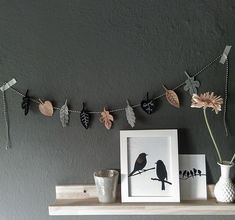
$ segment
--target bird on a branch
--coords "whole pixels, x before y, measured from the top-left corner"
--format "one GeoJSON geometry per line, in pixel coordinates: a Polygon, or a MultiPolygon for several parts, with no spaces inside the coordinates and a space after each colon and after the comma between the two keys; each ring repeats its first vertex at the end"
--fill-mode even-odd
{"type": "Polygon", "coordinates": [[[142,173],[139,171],[143,170],[147,163],[147,159],[146,158],[147,154],[145,153],[141,153],[136,160],[133,171],[127,176],[130,177],[134,175],[137,171],[140,173],[142,173]]]}
{"type": "Polygon", "coordinates": [[[165,190],[165,180],[167,180],[167,171],[165,165],[162,160],[158,160],[156,163],[156,174],[158,178],[159,178],[162,183],[162,185],[161,189],[164,190],[165,190]]]}

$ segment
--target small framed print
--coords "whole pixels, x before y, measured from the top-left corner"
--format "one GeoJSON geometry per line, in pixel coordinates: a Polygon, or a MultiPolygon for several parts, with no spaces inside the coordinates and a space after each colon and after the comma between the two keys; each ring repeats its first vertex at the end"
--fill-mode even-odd
{"type": "Polygon", "coordinates": [[[122,202],[180,202],[179,179],[178,147],[178,139],[177,130],[172,129],[170,130],[142,130],[120,131],[121,174],[121,188],[122,202]]]}
{"type": "Polygon", "coordinates": [[[207,187],[206,172],[206,168],[205,155],[201,154],[190,155],[190,154],[183,154],[179,155],[179,169],[180,185],[180,189],[181,199],[184,200],[206,200],[207,198],[207,187]]]}

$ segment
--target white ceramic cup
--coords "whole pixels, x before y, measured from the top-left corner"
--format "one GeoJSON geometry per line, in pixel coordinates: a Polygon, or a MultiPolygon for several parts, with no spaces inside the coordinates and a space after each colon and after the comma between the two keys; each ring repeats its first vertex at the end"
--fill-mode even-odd
{"type": "Polygon", "coordinates": [[[119,172],[115,170],[100,170],[95,172],[94,173],[94,178],[96,186],[97,193],[99,202],[104,203],[112,203],[116,201],[116,192],[118,180],[119,172]]]}

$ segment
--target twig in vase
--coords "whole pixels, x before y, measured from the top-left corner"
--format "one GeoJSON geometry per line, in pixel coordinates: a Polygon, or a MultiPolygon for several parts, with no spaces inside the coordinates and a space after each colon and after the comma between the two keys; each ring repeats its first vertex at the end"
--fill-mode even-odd
{"type": "Polygon", "coordinates": [[[235,158],[235,152],[230,162],[232,164],[235,158]]]}

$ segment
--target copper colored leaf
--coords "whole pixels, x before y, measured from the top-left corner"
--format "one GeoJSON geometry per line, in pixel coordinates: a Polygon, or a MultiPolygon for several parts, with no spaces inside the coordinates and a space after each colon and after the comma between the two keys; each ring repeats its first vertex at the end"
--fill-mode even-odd
{"type": "Polygon", "coordinates": [[[110,111],[106,111],[105,107],[103,112],[101,112],[100,122],[103,123],[108,130],[112,127],[112,123],[114,120],[113,116],[108,112],[110,111]]]}
{"type": "Polygon", "coordinates": [[[168,90],[164,85],[163,88],[164,88],[166,93],[165,94],[167,101],[172,105],[177,108],[181,108],[180,107],[179,99],[177,95],[173,90],[168,90]]]}
{"type": "Polygon", "coordinates": [[[50,117],[53,115],[53,106],[51,102],[49,101],[41,102],[43,101],[39,100],[40,101],[39,108],[40,112],[44,115],[50,117]]]}

